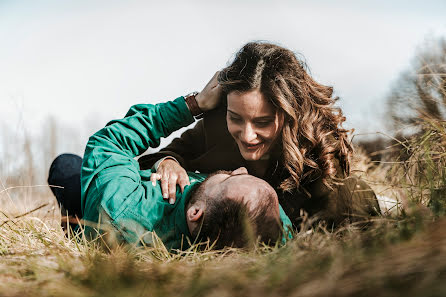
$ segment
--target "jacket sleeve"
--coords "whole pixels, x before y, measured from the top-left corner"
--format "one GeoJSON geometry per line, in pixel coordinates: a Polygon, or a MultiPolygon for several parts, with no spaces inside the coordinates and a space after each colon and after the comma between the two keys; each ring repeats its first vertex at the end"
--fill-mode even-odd
{"type": "Polygon", "coordinates": [[[185,131],[179,138],[175,138],[170,144],[158,152],[149,155],[145,155],[138,159],[141,169],[149,169],[160,159],[167,156],[172,156],[179,162],[182,167],[189,171],[193,171],[197,168],[191,168],[190,161],[202,155],[206,151],[204,121],[200,120],[194,127],[185,131]]]}
{"type": "Polygon", "coordinates": [[[135,201],[145,198],[146,192],[141,183],[140,169],[138,163],[134,158],[144,152],[150,147],[155,147],[159,145],[161,137],[165,137],[182,127],[189,125],[194,120],[181,96],[174,101],[155,105],[144,104],[132,106],[124,119],[111,121],[107,126],[90,137],[85,150],[81,173],[81,201],[84,212],[84,219],[93,222],[98,221],[99,212],[105,211],[106,215],[112,220],[117,219],[130,201],[135,201]]]}

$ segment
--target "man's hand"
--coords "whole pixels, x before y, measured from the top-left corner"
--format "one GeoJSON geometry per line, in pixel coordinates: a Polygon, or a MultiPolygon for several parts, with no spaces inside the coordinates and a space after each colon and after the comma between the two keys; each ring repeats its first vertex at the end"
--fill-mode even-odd
{"type": "Polygon", "coordinates": [[[215,108],[219,105],[221,96],[221,87],[218,83],[218,75],[221,71],[217,71],[212,78],[200,93],[197,94],[195,98],[200,109],[204,112],[211,110],[215,108]]]}
{"type": "Polygon", "coordinates": [[[164,200],[165,199],[169,199],[169,204],[174,204],[176,199],[176,186],[178,183],[183,193],[185,185],[190,185],[189,178],[185,170],[177,161],[170,159],[165,159],[160,163],[156,173],[152,173],[150,180],[155,187],[157,180],[161,180],[161,187],[164,200]]]}

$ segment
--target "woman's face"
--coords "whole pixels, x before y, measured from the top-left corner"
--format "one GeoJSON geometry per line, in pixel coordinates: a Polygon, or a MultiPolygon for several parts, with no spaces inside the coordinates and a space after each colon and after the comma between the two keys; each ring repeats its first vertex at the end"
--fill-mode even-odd
{"type": "Polygon", "coordinates": [[[260,159],[271,150],[279,136],[283,125],[283,117],[279,117],[274,107],[263,95],[259,90],[253,90],[241,93],[236,91],[230,92],[227,96],[227,126],[230,133],[238,145],[240,152],[244,159],[250,161],[255,161],[260,159]]]}

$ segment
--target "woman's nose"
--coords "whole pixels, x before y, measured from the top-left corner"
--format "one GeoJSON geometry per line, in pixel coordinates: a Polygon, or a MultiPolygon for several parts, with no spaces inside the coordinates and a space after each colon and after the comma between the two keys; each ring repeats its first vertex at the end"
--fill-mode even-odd
{"type": "Polygon", "coordinates": [[[251,124],[250,125],[249,123],[244,126],[242,131],[241,134],[241,140],[247,143],[249,143],[256,139],[257,135],[251,124]]]}

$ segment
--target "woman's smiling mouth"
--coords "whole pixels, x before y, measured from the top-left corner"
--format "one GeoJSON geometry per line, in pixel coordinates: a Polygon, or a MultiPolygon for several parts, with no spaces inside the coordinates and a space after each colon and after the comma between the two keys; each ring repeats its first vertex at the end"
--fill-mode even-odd
{"type": "Polygon", "coordinates": [[[257,144],[252,144],[241,142],[242,146],[247,150],[255,150],[259,148],[260,148],[263,143],[264,142],[255,143],[257,144]]]}

